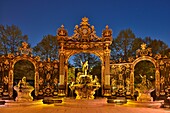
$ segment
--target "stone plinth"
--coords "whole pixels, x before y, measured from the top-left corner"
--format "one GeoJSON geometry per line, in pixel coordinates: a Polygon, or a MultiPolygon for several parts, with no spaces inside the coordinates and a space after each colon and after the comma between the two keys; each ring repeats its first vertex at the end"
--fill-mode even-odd
{"type": "Polygon", "coordinates": [[[98,81],[97,75],[96,77],[93,81],[92,79],[92,75],[80,75],[80,77],[78,79],[78,83],[73,83],[70,85],[70,89],[73,90],[75,90],[76,96],[77,94],[76,99],[94,99],[94,95],[96,90],[98,90],[101,86],[98,81]]]}
{"type": "Polygon", "coordinates": [[[14,86],[14,90],[18,91],[17,92],[17,96],[15,100],[19,102],[22,102],[33,101],[33,97],[31,96],[31,92],[35,89],[31,86],[28,86],[19,88],[18,86],[14,86]]]}
{"type": "Polygon", "coordinates": [[[76,99],[70,99],[66,98],[62,101],[65,101],[63,102],[64,106],[77,107],[86,107],[84,106],[89,107],[91,107],[102,106],[107,104],[107,98],[92,99],[88,100],[90,99],[78,99],[74,100],[76,99]]]}
{"type": "Polygon", "coordinates": [[[143,102],[147,102],[152,100],[151,96],[149,95],[151,94],[145,93],[140,93],[138,99],[137,97],[137,101],[143,102]]]}
{"type": "Polygon", "coordinates": [[[75,90],[75,92],[77,96],[76,95],[76,99],[94,99],[94,97],[95,91],[99,89],[100,87],[100,85],[87,84],[83,85],[85,84],[76,84],[75,86],[74,84],[75,90]]]}

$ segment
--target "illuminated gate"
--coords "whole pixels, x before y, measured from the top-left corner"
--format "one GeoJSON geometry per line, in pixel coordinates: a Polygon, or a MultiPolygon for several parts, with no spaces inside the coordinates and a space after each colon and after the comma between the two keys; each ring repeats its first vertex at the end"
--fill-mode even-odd
{"type": "MultiPolygon", "coordinates": [[[[118,82],[114,83],[116,82],[114,81],[120,81],[120,78],[122,78],[123,84],[123,91],[120,93],[124,92],[122,96],[127,96],[125,97],[130,98],[134,96],[134,73],[136,64],[140,62],[141,61],[149,61],[154,65],[155,69],[155,81],[154,88],[156,91],[156,96],[159,97],[164,96],[169,92],[167,92],[170,87],[169,88],[170,82],[170,58],[169,60],[167,56],[162,56],[159,54],[157,54],[153,56],[151,49],[146,47],[146,44],[142,44],[140,50],[139,48],[136,52],[136,58],[131,57],[127,59],[129,60],[127,61],[122,61],[120,58],[119,61],[112,63],[110,69],[111,67],[111,84],[112,88],[116,87],[119,85],[118,82]],[[121,76],[123,77],[120,77],[121,76]]],[[[112,95],[115,96],[120,96],[120,94],[117,95],[115,91],[112,89],[112,95]]]]}
{"type": "Polygon", "coordinates": [[[74,30],[74,34],[72,36],[68,36],[68,34],[63,25],[57,30],[57,35],[56,37],[58,41],[59,45],[59,60],[52,61],[48,59],[44,61],[41,61],[39,56],[33,56],[29,47],[27,43],[23,42],[22,48],[19,48],[19,52],[15,54],[9,54],[5,57],[4,55],[0,56],[0,98],[4,98],[6,99],[13,98],[13,89],[14,83],[13,79],[14,73],[14,66],[18,61],[22,60],[26,60],[30,62],[34,65],[35,70],[34,81],[35,95],[37,99],[47,97],[67,96],[67,89],[66,89],[68,74],[68,60],[72,55],[83,52],[84,53],[89,53],[94,54],[100,58],[101,62],[101,75],[102,95],[105,96],[123,96],[130,97],[134,96],[134,72],[136,64],[142,61],[150,61],[154,65],[155,69],[155,84],[154,84],[156,92],[157,97],[165,96],[170,90],[170,59],[166,56],[161,56],[160,54],[154,55],[152,53],[151,48],[147,48],[146,44],[142,44],[140,49],[136,51],[136,58],[129,57],[127,62],[121,60],[111,63],[110,58],[110,46],[112,42],[112,30],[107,26],[102,32],[102,37],[98,37],[95,32],[94,26],[90,26],[88,22],[88,18],[84,17],[81,21],[80,26],[76,25],[74,30]],[[120,83],[122,88],[117,95],[113,89],[119,85],[120,83]],[[118,80],[120,82],[114,82],[118,80]]]}
{"type": "Polygon", "coordinates": [[[68,60],[72,55],[83,52],[86,53],[90,53],[94,54],[99,57],[102,63],[101,67],[102,89],[102,94],[106,96],[108,95],[109,97],[110,93],[110,87],[107,86],[110,86],[110,46],[112,42],[112,32],[107,25],[104,31],[103,29],[102,36],[103,37],[98,37],[95,32],[94,26],[90,26],[90,25],[88,22],[88,18],[84,17],[79,27],[77,24],[75,27],[73,36],[69,37],[68,34],[63,25],[58,29],[57,35],[57,39],[59,43],[60,48],[59,49],[59,61],[60,69],[59,76],[60,83],[59,94],[61,95],[65,95],[66,93],[66,88],[68,72],[68,60]]]}
{"type": "MultiPolygon", "coordinates": [[[[18,83],[14,84],[14,65],[19,61],[25,60],[31,62],[34,66],[35,70],[34,77],[34,86],[33,86],[35,90],[35,98],[40,99],[38,98],[43,98],[47,96],[49,96],[53,97],[58,96],[58,84],[59,76],[58,61],[56,60],[52,61],[49,59],[45,61],[41,61],[39,56],[33,56],[31,53],[31,48],[29,48],[27,43],[23,41],[22,45],[23,46],[19,48],[19,52],[16,53],[16,55],[12,54],[8,54],[7,56],[1,56],[0,59],[0,97],[6,99],[13,99],[13,87],[18,83]]],[[[23,74],[22,76],[24,76],[23,74]]]]}

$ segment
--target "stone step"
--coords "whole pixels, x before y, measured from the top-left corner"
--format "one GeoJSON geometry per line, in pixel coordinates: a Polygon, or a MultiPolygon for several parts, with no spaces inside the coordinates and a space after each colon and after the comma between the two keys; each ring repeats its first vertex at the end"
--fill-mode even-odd
{"type": "Polygon", "coordinates": [[[82,106],[91,107],[102,106],[107,104],[107,98],[93,99],[71,99],[65,98],[63,101],[64,106],[79,107],[84,107],[82,106]]]}
{"type": "Polygon", "coordinates": [[[38,100],[25,102],[21,102],[9,100],[6,100],[5,102],[5,106],[24,106],[35,105],[39,105],[43,104],[42,100],[38,100]]]}

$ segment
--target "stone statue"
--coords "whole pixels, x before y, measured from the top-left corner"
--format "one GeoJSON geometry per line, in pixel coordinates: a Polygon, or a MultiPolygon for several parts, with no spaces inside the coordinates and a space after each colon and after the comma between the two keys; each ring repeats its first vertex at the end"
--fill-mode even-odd
{"type": "Polygon", "coordinates": [[[8,76],[4,76],[3,78],[4,84],[4,91],[7,92],[8,90],[8,86],[9,80],[8,76]]]}
{"type": "Polygon", "coordinates": [[[81,60],[82,70],[82,72],[86,75],[87,75],[88,65],[88,61],[85,61],[84,64],[81,60]]]}
{"type": "Polygon", "coordinates": [[[142,78],[141,86],[147,87],[148,88],[152,87],[152,86],[151,82],[147,79],[146,75],[143,75],[143,77],[140,73],[140,77],[142,78]]]}
{"type": "Polygon", "coordinates": [[[94,84],[99,84],[99,80],[96,74],[93,81],[94,84]]]}
{"type": "Polygon", "coordinates": [[[81,72],[79,72],[77,73],[76,82],[79,83],[80,82],[80,78],[81,72]]]}
{"type": "Polygon", "coordinates": [[[152,88],[152,83],[148,80],[146,75],[142,75],[144,76],[140,75],[141,79],[142,77],[142,82],[139,84],[138,85],[139,91],[138,89],[139,95],[137,99],[137,101],[144,101],[142,102],[147,101],[151,101],[152,99],[151,98],[150,91],[152,88]]]}
{"type": "Polygon", "coordinates": [[[26,77],[23,77],[22,80],[19,81],[18,86],[20,88],[21,88],[25,86],[26,86],[27,82],[26,81],[26,77]]]}
{"type": "Polygon", "coordinates": [[[113,93],[115,93],[117,90],[117,80],[114,78],[112,78],[111,81],[111,85],[113,93]]]}
{"type": "Polygon", "coordinates": [[[143,75],[143,77],[140,73],[140,78],[141,76],[142,80],[141,84],[145,86],[147,86],[147,82],[146,75],[143,75]]]}

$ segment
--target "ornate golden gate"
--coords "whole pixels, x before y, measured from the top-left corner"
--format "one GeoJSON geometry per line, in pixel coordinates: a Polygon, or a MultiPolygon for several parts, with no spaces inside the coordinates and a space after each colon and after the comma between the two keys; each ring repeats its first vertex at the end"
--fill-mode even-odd
{"type": "MultiPolygon", "coordinates": [[[[0,57],[0,97],[6,99],[11,99],[13,98],[14,76],[14,66],[18,61],[25,60],[29,61],[33,64],[35,69],[34,78],[34,84],[35,94],[35,98],[42,98],[46,96],[51,96],[53,97],[58,96],[58,88],[59,70],[58,61],[56,60],[52,61],[49,59],[45,61],[41,61],[39,56],[33,56],[31,53],[31,48],[29,48],[27,43],[23,42],[22,45],[23,46],[19,48],[19,52],[16,53],[16,55],[12,54],[7,54],[9,55],[5,56],[4,55],[0,57]]],[[[23,76],[25,76],[24,74],[23,76]]]]}
{"type": "Polygon", "coordinates": [[[58,41],[59,45],[59,61],[57,60],[51,61],[49,58],[45,61],[41,61],[39,56],[33,56],[31,53],[31,49],[29,48],[27,43],[23,43],[22,47],[19,49],[20,51],[14,55],[15,54],[9,54],[5,57],[4,55],[0,56],[0,98],[13,98],[13,90],[14,66],[18,61],[23,60],[27,60],[31,62],[34,66],[35,70],[34,81],[35,94],[36,98],[43,98],[47,96],[51,97],[62,96],[67,96],[67,87],[66,87],[68,79],[68,60],[72,55],[83,52],[86,53],[90,53],[94,54],[100,58],[101,62],[101,74],[102,96],[115,96],[115,93],[112,88],[118,84],[114,82],[115,77],[118,81],[119,80],[125,90],[122,90],[126,96],[130,96],[130,97],[134,95],[134,73],[135,67],[138,62],[146,60],[151,62],[154,66],[156,71],[155,72],[155,85],[156,93],[157,97],[161,96],[165,96],[168,90],[170,91],[170,59],[166,56],[161,56],[160,54],[154,55],[152,53],[151,48],[146,48],[146,45],[144,44],[141,45],[141,49],[136,51],[136,58],[129,58],[128,61],[122,61],[121,59],[117,62],[110,63],[110,46],[112,42],[112,30],[107,26],[102,32],[102,37],[98,37],[95,32],[94,26],[90,26],[88,22],[88,18],[84,17],[81,21],[80,26],[76,25],[74,30],[74,34],[72,36],[68,36],[68,34],[63,25],[57,30],[57,35],[56,37],[58,41]]]}
{"type": "MultiPolygon", "coordinates": [[[[139,48],[136,52],[136,58],[131,57],[127,60],[129,61],[122,61],[121,59],[117,62],[112,63],[111,66],[111,86],[117,85],[119,84],[115,84],[115,77],[117,81],[121,80],[119,76],[123,76],[123,90],[124,96],[127,96],[128,98],[134,96],[134,73],[136,64],[140,62],[141,61],[149,61],[154,64],[155,70],[155,83],[154,87],[156,91],[156,95],[157,97],[161,96],[165,96],[168,90],[170,83],[170,58],[169,60],[167,56],[162,56],[159,54],[157,54],[153,56],[151,49],[146,47],[146,44],[142,44],[140,50],[139,48]]],[[[112,95],[116,96],[115,92],[112,89],[112,95]]]]}
{"type": "Polygon", "coordinates": [[[61,95],[61,91],[64,96],[65,94],[67,81],[68,71],[68,59],[69,59],[71,55],[82,52],[87,53],[91,53],[97,55],[100,59],[102,63],[101,67],[102,89],[103,89],[102,93],[103,95],[107,95],[109,94],[107,91],[107,86],[110,86],[110,46],[112,42],[112,32],[107,25],[104,31],[103,29],[102,36],[103,37],[98,37],[95,32],[94,26],[90,26],[90,25],[88,22],[88,18],[84,17],[79,27],[77,24],[75,27],[73,36],[69,37],[68,34],[63,25],[58,29],[57,35],[57,39],[59,43],[60,48],[59,49],[60,73],[59,71],[60,80],[59,78],[61,87],[59,89],[61,95]]]}

